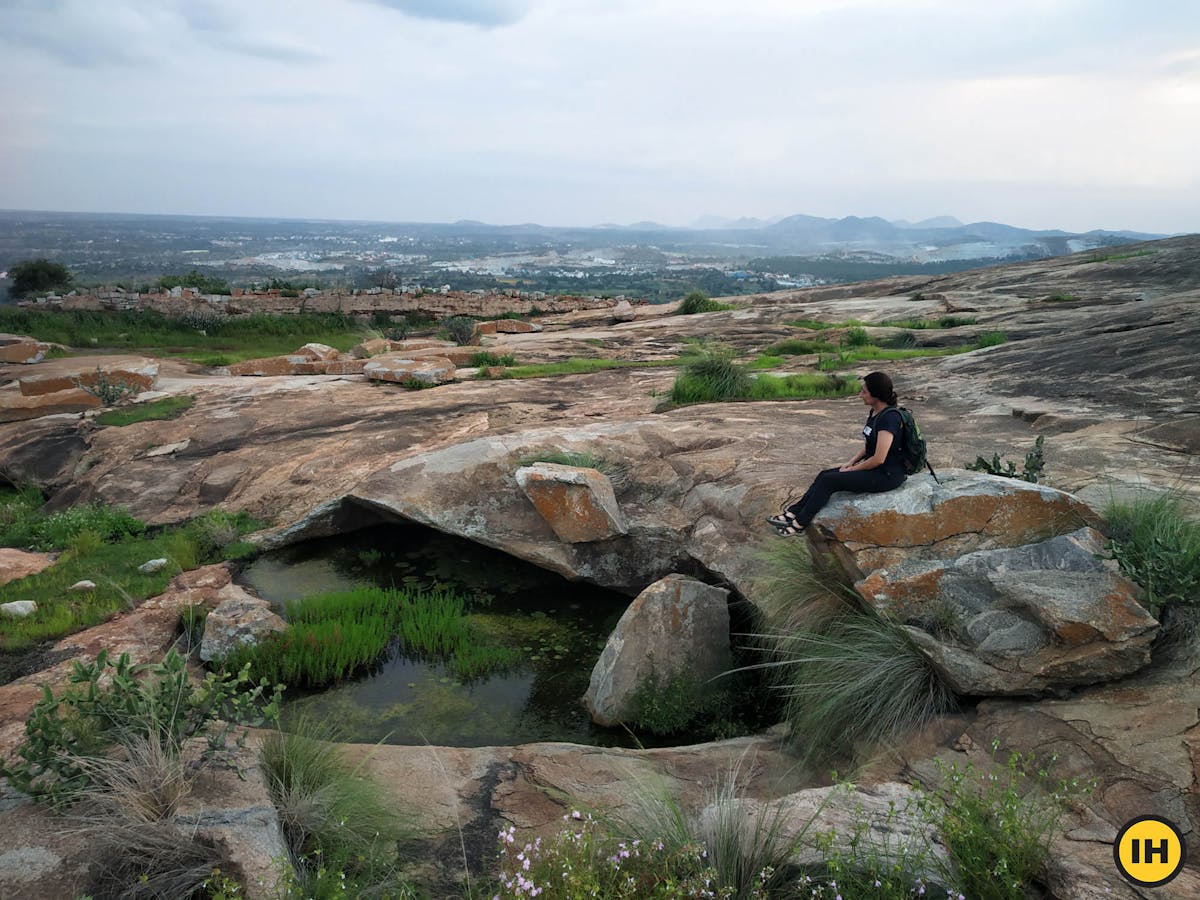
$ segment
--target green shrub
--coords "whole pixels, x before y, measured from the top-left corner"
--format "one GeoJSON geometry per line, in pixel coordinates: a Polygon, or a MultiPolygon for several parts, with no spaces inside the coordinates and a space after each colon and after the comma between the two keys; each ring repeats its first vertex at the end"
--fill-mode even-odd
{"type": "Polygon", "coordinates": [[[511,354],[507,354],[500,356],[488,351],[483,351],[473,355],[468,362],[468,366],[479,368],[498,366],[515,366],[517,363],[515,356],[511,354]]]}
{"type": "Polygon", "coordinates": [[[845,334],[842,339],[842,345],[849,347],[864,347],[871,344],[871,340],[869,335],[865,328],[859,327],[851,327],[845,334]]]}
{"type": "Polygon", "coordinates": [[[1127,501],[1111,501],[1104,511],[1113,554],[1124,573],[1145,589],[1147,608],[1156,615],[1168,604],[1195,605],[1200,603],[1200,523],[1188,516],[1181,498],[1171,493],[1150,494],[1127,501]]]}
{"type": "Polygon", "coordinates": [[[104,537],[96,531],[85,529],[74,534],[67,541],[67,549],[73,557],[78,558],[92,556],[100,550],[104,543],[104,537]]]}
{"type": "Polygon", "coordinates": [[[1046,792],[1047,771],[1034,769],[1032,757],[1013,753],[1001,774],[980,771],[970,762],[964,767],[937,761],[942,781],[940,795],[926,795],[920,802],[922,811],[937,828],[953,862],[950,874],[956,887],[973,900],[1025,900],[1049,856],[1051,842],[1057,834],[1067,799],[1090,789],[1075,781],[1046,792]]]}
{"type": "Polygon", "coordinates": [[[461,346],[469,345],[475,336],[477,324],[474,319],[464,316],[453,316],[445,319],[441,322],[441,326],[451,340],[461,346]]]}
{"type": "Polygon", "coordinates": [[[66,691],[56,698],[47,685],[25,724],[25,737],[12,762],[0,762],[0,776],[7,777],[10,785],[27,795],[56,802],[65,801],[94,781],[87,761],[113,745],[149,735],[169,752],[177,752],[188,737],[205,736],[210,754],[221,751],[242,724],[255,725],[277,718],[279,689],[272,694],[265,682],[252,686],[246,669],[234,674],[209,673],[199,685],[190,681],[184,658],[171,649],[160,663],[133,665],[126,653],[113,662],[103,650],[92,663],[75,662],[66,691]]]}
{"type": "Polygon", "coordinates": [[[715,350],[708,350],[688,362],[672,387],[670,398],[675,403],[693,403],[721,401],[743,396],[750,387],[751,379],[746,369],[734,361],[731,353],[715,350]]]}
{"type": "Polygon", "coordinates": [[[31,530],[32,546],[39,550],[65,549],[73,537],[83,531],[93,532],[106,541],[119,541],[145,533],[145,525],[123,508],[109,507],[97,502],[86,505],[78,506],[50,514],[34,524],[31,530]]]}
{"type": "Polygon", "coordinates": [[[1066,294],[1054,294],[1056,295],[1051,295],[1044,298],[1044,302],[1072,302],[1080,299],[1079,296],[1066,294]]]}
{"type": "Polygon", "coordinates": [[[964,464],[965,469],[1004,477],[1017,478],[1032,483],[1038,483],[1044,468],[1044,436],[1039,435],[1035,442],[1034,448],[1026,454],[1021,472],[1018,474],[1015,463],[1010,460],[1003,460],[997,451],[990,461],[978,455],[975,462],[964,464]]]}
{"type": "Polygon", "coordinates": [[[731,306],[714,301],[703,290],[695,289],[685,295],[676,311],[676,315],[688,315],[732,309],[731,306]]]}
{"type": "MultiPolygon", "coordinates": [[[[175,419],[194,405],[194,397],[187,395],[164,398],[135,405],[117,410],[107,410],[96,417],[96,422],[102,425],[120,427],[145,421],[175,419]]],[[[227,364],[222,362],[211,365],[222,365],[227,364]]]]}
{"type": "Polygon", "coordinates": [[[651,674],[637,685],[630,699],[630,711],[623,724],[636,733],[647,733],[662,737],[688,732],[703,732],[707,728],[714,728],[720,734],[720,722],[729,718],[732,705],[732,697],[728,689],[719,689],[699,679],[688,665],[674,674],[663,683],[655,672],[651,658],[651,674]]]}
{"type": "Polygon", "coordinates": [[[1007,341],[1006,334],[1002,331],[990,331],[980,334],[976,340],[976,344],[978,348],[983,348],[1000,345],[1007,341]]]}
{"type": "Polygon", "coordinates": [[[801,549],[778,551],[766,558],[767,571],[754,586],[755,596],[762,595],[769,659],[763,666],[770,669],[785,704],[785,714],[791,726],[791,740],[800,747],[802,757],[808,764],[831,756],[852,754],[859,743],[872,746],[905,731],[954,706],[954,695],[902,626],[863,606],[852,589],[813,567],[811,558],[801,549]]]}

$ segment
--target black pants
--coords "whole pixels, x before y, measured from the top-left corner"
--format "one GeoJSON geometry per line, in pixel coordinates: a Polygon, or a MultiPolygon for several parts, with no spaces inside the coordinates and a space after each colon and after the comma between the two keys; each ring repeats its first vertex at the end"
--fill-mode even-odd
{"type": "Polygon", "coordinates": [[[788,507],[787,511],[793,514],[800,525],[808,525],[835,492],[844,491],[863,493],[873,493],[889,491],[901,485],[906,478],[902,473],[878,467],[868,470],[841,473],[836,467],[821,471],[800,500],[788,507]]]}

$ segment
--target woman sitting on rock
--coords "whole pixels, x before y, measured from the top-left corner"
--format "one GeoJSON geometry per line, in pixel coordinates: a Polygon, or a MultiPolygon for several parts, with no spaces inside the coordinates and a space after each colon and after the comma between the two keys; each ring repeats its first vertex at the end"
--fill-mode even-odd
{"type": "Polygon", "coordinates": [[[902,416],[896,408],[898,400],[891,378],[883,372],[872,372],[864,377],[859,396],[871,410],[864,428],[865,446],[849,462],[839,467],[822,470],[800,500],[787,508],[781,515],[769,517],[767,521],[782,535],[798,534],[805,529],[834,492],[842,491],[878,493],[891,490],[901,485],[906,477],[902,456],[902,416]]]}

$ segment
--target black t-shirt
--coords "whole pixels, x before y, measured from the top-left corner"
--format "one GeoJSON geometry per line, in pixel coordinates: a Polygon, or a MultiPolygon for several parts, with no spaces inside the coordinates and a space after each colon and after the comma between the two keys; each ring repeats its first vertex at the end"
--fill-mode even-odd
{"type": "Polygon", "coordinates": [[[873,413],[869,415],[863,431],[866,443],[866,458],[872,457],[875,452],[879,431],[887,431],[893,435],[893,440],[881,469],[904,473],[902,457],[902,418],[896,407],[887,407],[877,415],[873,413]]]}

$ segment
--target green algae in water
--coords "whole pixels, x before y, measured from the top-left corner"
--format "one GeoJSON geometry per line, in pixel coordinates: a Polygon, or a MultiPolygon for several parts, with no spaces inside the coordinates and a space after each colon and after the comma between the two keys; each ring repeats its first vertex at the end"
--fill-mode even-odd
{"type": "Polygon", "coordinates": [[[580,701],[593,666],[629,598],[592,586],[574,583],[495,551],[419,528],[381,525],[340,537],[313,542],[260,558],[246,572],[243,579],[287,615],[298,618],[312,595],[367,586],[432,590],[440,585],[464,600],[462,622],[485,663],[473,670],[469,658],[415,650],[397,635],[381,659],[366,671],[318,693],[288,690],[285,719],[301,714],[338,722],[352,741],[478,746],[552,740],[597,744],[628,743],[628,735],[594,727],[580,701]],[[502,664],[494,663],[497,653],[509,658],[502,664]]]}

